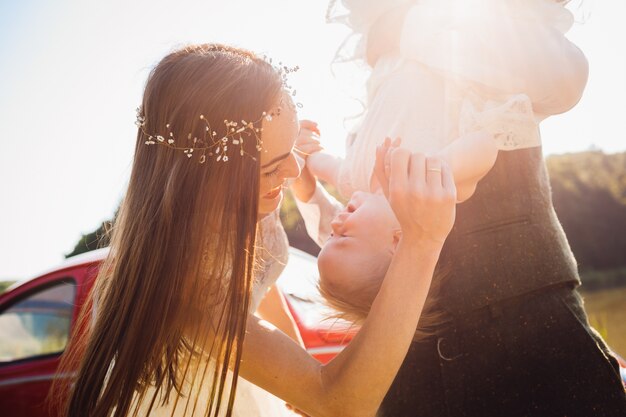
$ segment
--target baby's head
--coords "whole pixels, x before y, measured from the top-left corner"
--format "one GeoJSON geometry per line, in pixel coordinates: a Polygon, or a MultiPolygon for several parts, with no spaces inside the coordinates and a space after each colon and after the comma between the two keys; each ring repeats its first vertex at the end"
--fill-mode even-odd
{"type": "Polygon", "coordinates": [[[318,259],[318,264],[320,275],[320,290],[330,305],[341,311],[347,319],[358,322],[365,318],[385,276],[401,233],[399,224],[387,200],[383,195],[360,192],[355,192],[343,211],[338,214],[331,224],[333,233],[320,252],[318,259]]]}

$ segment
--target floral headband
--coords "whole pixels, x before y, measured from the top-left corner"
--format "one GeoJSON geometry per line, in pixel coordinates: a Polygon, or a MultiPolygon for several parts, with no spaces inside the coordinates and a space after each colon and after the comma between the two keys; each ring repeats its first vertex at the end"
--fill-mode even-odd
{"type": "MultiPolygon", "coordinates": [[[[263,129],[260,125],[264,119],[270,121],[281,114],[281,106],[274,111],[268,112],[264,111],[259,119],[252,121],[240,120],[240,122],[224,119],[226,134],[220,136],[212,127],[203,114],[198,117],[206,124],[201,138],[189,133],[186,140],[191,146],[181,144],[172,132],[170,123],[166,124],[167,133],[165,135],[149,133],[145,130],[146,118],[141,107],[136,108],[137,115],[135,125],[146,135],[145,145],[163,145],[175,150],[180,150],[190,159],[199,154],[199,161],[202,165],[209,158],[215,158],[215,162],[227,162],[229,158],[229,146],[239,148],[238,154],[242,156],[247,155],[256,161],[256,157],[245,151],[243,145],[246,140],[254,140],[257,151],[261,151],[263,143],[261,136],[263,129]]],[[[266,61],[271,64],[281,77],[284,89],[293,97],[296,93],[287,82],[287,75],[298,70],[298,66],[290,68],[281,63],[277,66],[272,64],[272,60],[265,57],[266,61]]],[[[303,107],[298,102],[295,107],[303,107]]],[[[289,105],[294,106],[290,100],[289,105]]]]}
{"type": "Polygon", "coordinates": [[[246,138],[256,141],[256,150],[261,151],[263,143],[260,134],[263,130],[259,125],[263,119],[271,121],[274,116],[280,115],[280,111],[273,113],[263,112],[261,117],[257,120],[250,122],[244,120],[240,122],[224,120],[227,134],[219,136],[204,116],[200,114],[199,119],[205,123],[204,135],[200,138],[189,133],[187,139],[192,146],[180,145],[171,130],[171,124],[165,124],[168,131],[167,136],[149,134],[145,129],[145,118],[142,114],[141,108],[137,108],[137,119],[136,124],[147,137],[144,143],[148,145],[163,145],[175,150],[181,150],[189,158],[199,154],[199,161],[202,165],[209,158],[214,157],[217,162],[227,162],[229,158],[228,151],[228,145],[239,147],[239,156],[247,155],[256,160],[254,156],[246,152],[243,147],[246,138]]]}

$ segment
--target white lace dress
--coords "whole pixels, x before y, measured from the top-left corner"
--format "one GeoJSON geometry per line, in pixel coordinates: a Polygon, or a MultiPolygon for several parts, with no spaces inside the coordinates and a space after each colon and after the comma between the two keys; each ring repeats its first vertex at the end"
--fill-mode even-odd
{"type": "Polygon", "coordinates": [[[345,0],[330,2],[327,20],[347,24],[353,31],[337,54],[339,61],[364,60],[368,32],[379,17],[392,8],[404,4],[412,4],[406,15],[401,33],[399,48],[381,57],[372,69],[367,84],[366,110],[361,122],[346,143],[346,156],[336,180],[340,192],[347,197],[357,190],[368,191],[375,158],[375,148],[387,137],[402,137],[402,147],[429,154],[436,152],[464,134],[484,129],[493,134],[498,148],[506,151],[542,145],[537,124],[542,118],[568,110],[576,103],[585,84],[587,67],[583,54],[564,36],[574,21],[571,12],[562,4],[552,0],[345,0]],[[582,83],[567,83],[571,79],[583,79],[582,83]]]}
{"type": "MultiPolygon", "coordinates": [[[[250,311],[255,312],[268,290],[276,281],[286,265],[288,258],[288,242],[287,237],[279,217],[279,209],[260,220],[257,233],[257,271],[255,272],[250,311]]],[[[240,377],[238,383],[233,412],[233,417],[292,417],[297,415],[287,409],[284,401],[240,377]]],[[[173,410],[173,400],[164,406],[155,406],[150,415],[156,417],[191,417],[190,411],[186,414],[184,410],[186,401],[182,400],[180,404],[173,410]]],[[[208,403],[208,392],[204,392],[205,385],[200,393],[190,388],[192,398],[198,394],[198,407],[194,415],[202,415],[208,403]]],[[[141,405],[140,414],[148,408],[150,402],[144,401],[141,405]]],[[[152,398],[150,391],[146,398],[152,398]]],[[[226,415],[222,411],[219,415],[226,415]]]]}
{"type": "MultiPolygon", "coordinates": [[[[255,274],[250,310],[255,311],[268,290],[276,281],[282,272],[288,260],[288,242],[287,237],[279,217],[279,211],[277,210],[259,221],[257,244],[257,251],[258,269],[255,274]]],[[[297,416],[285,407],[285,402],[244,379],[240,377],[238,383],[235,404],[233,412],[233,417],[250,417],[254,416],[263,417],[297,416]]]]}

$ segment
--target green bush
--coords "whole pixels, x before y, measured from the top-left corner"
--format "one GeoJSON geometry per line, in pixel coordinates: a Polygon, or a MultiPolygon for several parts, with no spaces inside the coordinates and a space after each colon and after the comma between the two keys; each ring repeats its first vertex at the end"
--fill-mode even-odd
{"type": "Polygon", "coordinates": [[[13,281],[0,281],[0,293],[3,293],[6,289],[7,288],[15,282],[13,281]]]}

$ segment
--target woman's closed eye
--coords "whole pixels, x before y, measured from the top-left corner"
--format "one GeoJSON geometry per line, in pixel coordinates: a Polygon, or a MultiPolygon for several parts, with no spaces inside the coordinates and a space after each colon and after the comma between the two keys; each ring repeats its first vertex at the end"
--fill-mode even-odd
{"type": "Polygon", "coordinates": [[[269,172],[262,174],[266,177],[271,177],[275,176],[279,173],[280,169],[280,166],[277,166],[275,169],[269,172]]]}

